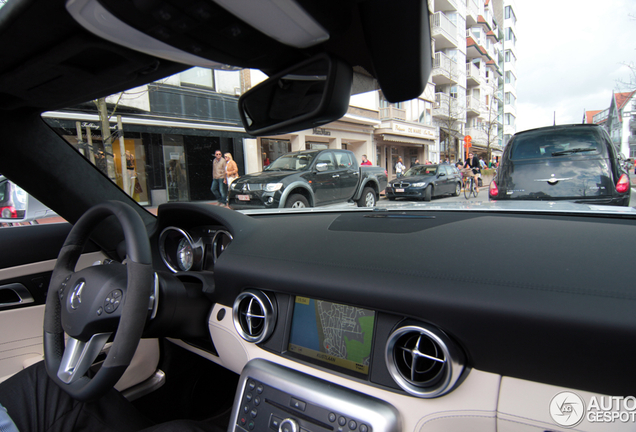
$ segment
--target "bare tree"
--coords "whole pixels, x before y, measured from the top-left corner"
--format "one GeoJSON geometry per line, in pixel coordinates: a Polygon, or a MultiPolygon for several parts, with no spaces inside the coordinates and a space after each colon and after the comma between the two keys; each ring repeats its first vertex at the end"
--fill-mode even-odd
{"type": "Polygon", "coordinates": [[[618,90],[631,91],[629,92],[636,90],[636,63],[632,62],[623,62],[623,65],[627,67],[629,71],[629,77],[626,79],[617,79],[616,82],[618,90]]]}
{"type": "Polygon", "coordinates": [[[496,89],[494,89],[493,94],[490,98],[489,103],[487,108],[488,112],[486,117],[482,124],[482,128],[486,135],[486,143],[487,159],[488,161],[492,160],[492,146],[498,139],[498,133],[501,126],[498,110],[500,101],[495,97],[496,89]]]}

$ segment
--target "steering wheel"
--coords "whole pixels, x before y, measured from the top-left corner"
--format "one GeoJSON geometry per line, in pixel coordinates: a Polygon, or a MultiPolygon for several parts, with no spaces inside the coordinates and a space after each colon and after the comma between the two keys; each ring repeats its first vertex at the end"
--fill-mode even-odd
{"type": "Polygon", "coordinates": [[[139,214],[129,205],[116,201],[110,201],[92,207],[77,222],[71,230],[59,254],[51,279],[46,301],[44,320],[44,353],[46,369],[49,377],[74,399],[81,401],[95,400],[111,389],[121,377],[129,364],[137,348],[148,314],[153,288],[154,275],[151,252],[146,228],[139,214]],[[75,272],[75,267],[90,234],[97,225],[109,216],[116,216],[123,230],[128,258],[126,264],[116,263],[94,266],[75,272]],[[92,378],[86,374],[114,332],[115,337],[101,368],[92,378]],[[69,336],[65,345],[65,333],[69,336]]]}

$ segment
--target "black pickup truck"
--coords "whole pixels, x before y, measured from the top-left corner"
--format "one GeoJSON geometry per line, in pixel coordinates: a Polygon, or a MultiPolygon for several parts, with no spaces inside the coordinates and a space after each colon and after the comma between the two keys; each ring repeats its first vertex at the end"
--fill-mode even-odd
{"type": "Polygon", "coordinates": [[[347,150],[309,150],[290,153],[281,156],[260,172],[243,176],[233,182],[228,192],[228,204],[235,209],[314,207],[341,202],[356,202],[359,207],[374,207],[379,196],[379,192],[384,190],[387,184],[387,172],[382,168],[374,166],[360,166],[352,152],[347,150]]]}

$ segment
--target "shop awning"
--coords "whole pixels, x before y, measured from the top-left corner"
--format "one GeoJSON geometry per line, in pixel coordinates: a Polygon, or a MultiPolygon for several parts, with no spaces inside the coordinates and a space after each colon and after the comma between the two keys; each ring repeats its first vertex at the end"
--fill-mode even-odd
{"type": "Polygon", "coordinates": [[[433,145],[435,141],[413,137],[409,137],[400,135],[386,134],[381,134],[383,141],[388,141],[398,143],[402,143],[412,145],[418,145],[422,147],[426,145],[433,145]]]}

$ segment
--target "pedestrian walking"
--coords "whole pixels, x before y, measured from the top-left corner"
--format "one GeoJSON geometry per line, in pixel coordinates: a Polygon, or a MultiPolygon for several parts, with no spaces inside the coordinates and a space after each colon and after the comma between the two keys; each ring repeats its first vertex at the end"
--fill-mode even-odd
{"type": "Polygon", "coordinates": [[[224,205],[226,200],[226,189],[225,185],[226,175],[226,161],[223,159],[221,150],[215,150],[215,158],[213,161],[213,181],[211,185],[211,190],[217,201],[217,205],[224,205]]]}
{"type": "Polygon", "coordinates": [[[406,168],[401,157],[400,158],[399,156],[398,161],[395,166],[396,175],[398,179],[399,178],[402,177],[404,173],[406,168]]]}

